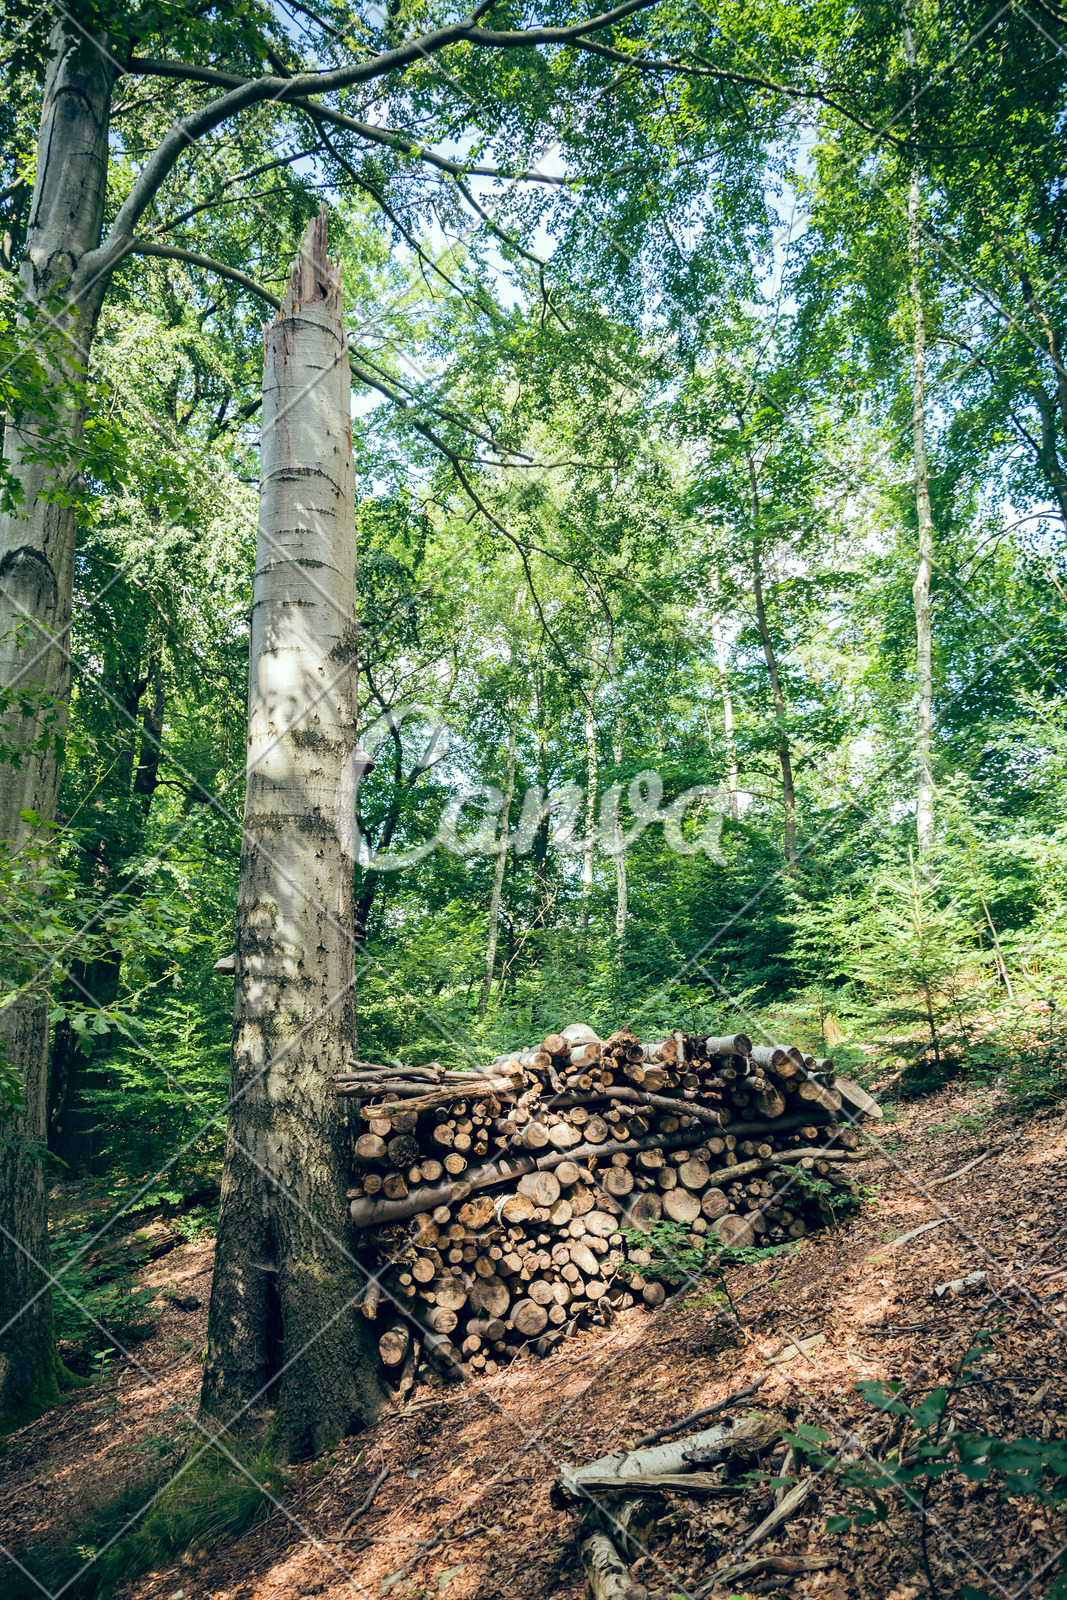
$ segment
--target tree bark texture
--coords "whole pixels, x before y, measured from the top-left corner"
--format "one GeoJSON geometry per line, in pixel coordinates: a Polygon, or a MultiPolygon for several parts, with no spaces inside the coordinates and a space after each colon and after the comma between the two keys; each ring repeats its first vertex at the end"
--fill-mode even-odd
{"type": "MultiPolygon", "coordinates": [[[[50,330],[38,352],[54,385],[51,414],[6,421],[5,451],[24,498],[18,511],[0,520],[0,684],[26,697],[24,714],[12,710],[6,736],[24,755],[20,765],[0,764],[0,842],[24,847],[32,831],[23,812],[49,822],[54,814],[59,772],[56,740],[43,737],[69,697],[68,633],[71,619],[76,523],[74,508],[50,492],[76,478],[76,462],[55,466],[35,458],[60,436],[77,446],[85,428],[82,401],[74,388],[75,366],[86,366],[106,283],[81,270],[83,258],[100,243],[104,211],[112,71],[103,52],[62,20],[54,28],[44,90],[35,180],[21,278],[22,292],[50,330]]],[[[0,1415],[25,1420],[56,1399],[63,1372],[55,1355],[50,1294],[46,1292],[48,1257],[45,1175],[41,1157],[47,1138],[48,981],[45,975],[0,1012],[0,1039],[24,1083],[25,1114],[5,1126],[0,1155],[0,1415]]]]}
{"type": "MultiPolygon", "coordinates": [[[[909,290],[913,315],[912,360],[912,427],[916,507],[918,531],[918,560],[913,589],[916,635],[916,673],[917,695],[915,737],[917,775],[916,820],[919,859],[921,865],[933,852],[935,833],[935,800],[932,762],[933,710],[932,623],[930,594],[933,569],[935,533],[931,507],[926,440],[926,331],[921,279],[920,194],[919,170],[913,165],[909,180],[908,226],[909,290]]],[[[910,69],[916,68],[916,53],[910,25],[904,24],[905,55],[910,69]]]]}
{"type": "Polygon", "coordinates": [[[354,785],[352,767],[356,721],[355,547],[348,360],[342,324],[339,268],[326,255],[326,208],[305,237],[283,306],[265,336],[259,527],[251,630],[247,783],[238,904],[231,1102],[201,1408],[209,1422],[254,1439],[271,1430],[281,1459],[316,1450],[374,1419],[385,1402],[375,1343],[355,1307],[367,1278],[355,1259],[345,1206],[350,1134],[332,1083],[349,1052],[354,1012],[354,785]]]}

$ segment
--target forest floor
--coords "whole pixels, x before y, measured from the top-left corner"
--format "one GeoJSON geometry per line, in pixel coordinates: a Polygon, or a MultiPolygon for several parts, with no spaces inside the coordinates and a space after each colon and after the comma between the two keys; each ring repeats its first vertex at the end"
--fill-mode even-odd
{"type": "MultiPolygon", "coordinates": [[[[288,1476],[284,1504],[243,1537],[184,1558],[121,1591],[125,1600],[282,1600],[303,1596],[439,1597],[443,1600],[548,1600],[584,1592],[577,1556],[578,1514],[552,1507],[549,1490],[560,1464],[589,1461],[768,1375],[757,1403],[839,1439],[843,1428],[879,1456],[891,1425],[853,1387],[863,1378],[903,1382],[912,1398],[951,1380],[954,1365],[985,1329],[990,1347],[963,1373],[948,1407],[956,1429],[1002,1437],[1067,1438],[1067,1106],[1019,1117],[995,1093],[952,1087],[902,1107],[874,1131],[881,1150],[862,1171],[873,1194],[855,1219],[732,1276],[741,1327],[710,1297],[692,1291],[654,1314],[634,1308],[609,1329],[579,1333],[548,1359],[519,1361],[484,1383],[418,1390],[373,1428],[288,1476]],[[934,1286],[980,1270],[989,1277],[969,1294],[932,1299],[934,1286]],[[369,1512],[336,1537],[383,1467],[389,1470],[369,1512]],[[823,1337],[793,1359],[769,1363],[788,1337],[823,1337]],[[988,1150],[988,1159],[949,1183],[930,1186],[988,1150]],[[945,1218],[944,1224],[895,1247],[914,1228],[945,1218]]],[[[772,1592],[822,1600],[910,1600],[932,1593],[1038,1597],[1049,1593],[1065,1538],[1063,1513],[953,1473],[929,1486],[926,1573],[919,1545],[920,1517],[891,1493],[889,1521],[851,1533],[827,1534],[825,1520],[856,1501],[828,1473],[794,1518],[753,1554],[820,1552],[838,1560],[827,1570],[716,1589],[715,1567],[739,1551],[769,1502],[762,1486],[729,1501],[668,1496],[635,1574],[653,1600],[772,1592]]],[[[211,1242],[184,1244],[139,1274],[140,1283],[159,1293],[157,1330],[89,1388],[9,1440],[0,1464],[0,1543],[17,1554],[76,1535],[90,1508],[192,1437],[211,1272],[211,1242]]]]}

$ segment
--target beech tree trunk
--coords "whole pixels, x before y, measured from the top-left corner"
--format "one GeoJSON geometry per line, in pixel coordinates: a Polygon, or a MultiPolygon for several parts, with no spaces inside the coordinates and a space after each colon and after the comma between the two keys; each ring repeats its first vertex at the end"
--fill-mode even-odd
{"type": "Polygon", "coordinates": [[[513,699],[509,706],[509,732],[504,800],[501,810],[501,830],[490,900],[485,974],[478,1002],[478,1014],[483,1015],[487,1006],[494,974],[499,927],[502,887],[509,845],[510,812],[514,791],[516,752],[516,709],[513,699]]]}
{"type": "MultiPolygon", "coordinates": [[[[54,319],[54,329],[39,351],[54,380],[51,413],[5,424],[5,453],[24,494],[19,513],[0,519],[0,685],[26,696],[26,714],[11,713],[8,737],[23,753],[22,762],[0,764],[0,839],[10,848],[25,847],[35,830],[22,814],[30,812],[46,823],[53,818],[59,775],[56,741],[43,738],[69,697],[68,631],[71,619],[76,520],[69,496],[47,497],[57,482],[74,483],[78,464],[34,459],[60,438],[75,449],[83,434],[84,416],[74,383],[76,366],[86,366],[106,283],[80,271],[83,258],[99,244],[104,213],[112,71],[102,50],[61,20],[51,33],[36,170],[20,284],[28,303],[54,319]],[[54,298],[62,293],[67,309],[56,314],[54,298]]],[[[4,1126],[0,1150],[0,1428],[28,1420],[54,1401],[67,1378],[56,1357],[48,1279],[47,1213],[43,1156],[47,1129],[48,981],[43,976],[0,1013],[0,1042],[24,1081],[25,1114],[4,1126]]]]}
{"type": "MultiPolygon", "coordinates": [[[[918,532],[918,562],[913,588],[916,635],[916,666],[917,696],[915,738],[917,774],[916,820],[919,861],[922,866],[933,851],[935,836],[934,781],[932,764],[933,718],[932,624],[930,594],[933,569],[935,535],[930,498],[926,438],[926,332],[921,280],[921,245],[919,221],[920,191],[919,170],[913,165],[909,180],[908,226],[909,288],[913,314],[912,366],[912,422],[915,492],[918,532]]],[[[915,69],[917,61],[911,26],[904,24],[905,53],[909,68],[915,69]]]]}
{"type": "Polygon", "coordinates": [[[316,1450],[374,1419],[385,1402],[376,1343],[355,1308],[366,1277],[355,1261],[345,1202],[349,1135],[345,1102],[333,1095],[333,1077],[342,1070],[351,1044],[354,1009],[354,785],[352,771],[356,718],[355,546],[348,358],[342,323],[339,268],[326,256],[326,207],[306,234],[282,308],[265,335],[259,528],[250,645],[248,772],[238,900],[231,1102],[201,1408],[210,1423],[256,1440],[271,1429],[281,1459],[316,1450]]]}

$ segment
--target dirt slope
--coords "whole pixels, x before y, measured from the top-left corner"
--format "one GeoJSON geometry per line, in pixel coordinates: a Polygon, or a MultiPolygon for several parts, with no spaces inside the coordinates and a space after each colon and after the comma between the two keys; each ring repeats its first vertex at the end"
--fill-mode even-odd
{"type": "MultiPolygon", "coordinates": [[[[742,1327],[696,1292],[654,1314],[628,1311],[611,1331],[579,1335],[548,1361],[522,1361],[484,1384],[417,1392],[411,1405],[291,1478],[283,1511],[231,1546],[197,1553],[128,1590],[129,1600],[181,1596],[183,1600],[281,1600],[304,1595],[442,1596],[447,1600],[537,1600],[583,1593],[576,1558],[577,1514],[552,1508],[548,1492],[559,1463],[590,1460],[769,1374],[758,1400],[794,1423],[809,1423],[876,1455],[885,1449],[892,1419],[873,1412],[852,1386],[857,1378],[894,1379],[920,1392],[943,1380],[983,1327],[993,1342],[950,1403],[955,1428],[1007,1436],[1067,1437],[1065,1213],[1067,1121],[1062,1109],[1015,1126],[991,1095],[946,1091],[907,1109],[878,1132],[882,1152],[862,1170],[876,1192],[858,1219],[835,1232],[804,1240],[795,1254],[743,1270],[734,1279],[742,1327]],[[933,1286],[980,1270],[989,1277],[966,1296],[931,1299],[933,1286]],[[382,1468],[390,1470],[369,1512],[336,1538],[382,1468]],[[806,1354],[768,1365],[787,1337],[823,1336],[806,1354]],[[992,1154],[956,1180],[935,1184],[984,1151],[992,1154]],[[899,1246],[892,1241],[932,1220],[943,1224],[899,1246]]],[[[156,1335],[135,1352],[144,1372],[123,1363],[98,1386],[14,1438],[0,1464],[0,1542],[15,1552],[77,1527],[79,1515],[189,1424],[184,1409],[195,1406],[210,1267],[209,1250],[188,1245],[142,1277],[161,1288],[172,1279],[204,1303],[192,1313],[167,1308],[156,1335]]],[[[733,1500],[669,1497],[635,1573],[654,1600],[680,1595],[772,1592],[837,1600],[912,1600],[930,1589],[918,1538],[920,1519],[893,1500],[889,1525],[833,1537],[824,1532],[826,1516],[842,1511],[848,1499],[827,1476],[795,1518],[757,1553],[827,1552],[841,1558],[831,1570],[716,1590],[714,1568],[739,1551],[770,1502],[761,1487],[733,1500]]],[[[927,1560],[938,1593],[1047,1594],[1064,1538],[1064,1517],[954,1475],[937,1481],[928,1501],[927,1560]]]]}

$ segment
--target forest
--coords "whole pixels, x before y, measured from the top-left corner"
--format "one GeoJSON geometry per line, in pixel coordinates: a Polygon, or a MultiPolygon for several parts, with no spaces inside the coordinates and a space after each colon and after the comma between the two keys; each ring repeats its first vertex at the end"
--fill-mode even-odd
{"type": "MultiPolygon", "coordinates": [[[[30,1442],[107,1380],[158,1326],[158,1290],[140,1278],[156,1234],[212,1252],[188,1426],[164,1475],[194,1481],[210,1442],[211,1492],[306,1468],[377,1422],[388,1401],[349,1206],[359,1116],[333,1085],[353,1063],[462,1075],[588,1024],[591,1040],[717,1039],[786,1046],[905,1106],[972,1095],[1017,1128],[1067,1097],[1067,196],[1063,176],[1067,17],[1055,0],[630,0],[600,12],[583,0],[315,0],[8,0],[0,27],[0,883],[0,1432],[30,1442]]],[[[210,1534],[195,1520],[119,1569],[96,1555],[113,1537],[73,1530],[77,1576],[11,1555],[27,1593],[105,1595],[210,1534]]],[[[139,1463],[108,1526],[119,1541],[164,1491],[139,1463]]],[[[1067,1459],[1048,1457],[1022,1492],[1067,1493],[1067,1459]]],[[[646,1577],[650,1595],[715,1593],[687,1577],[646,1577]]],[[[636,1595],[635,1579],[595,1573],[595,1597],[636,1595]]],[[[943,1593],[984,1595],[965,1570],[943,1593]]]]}

